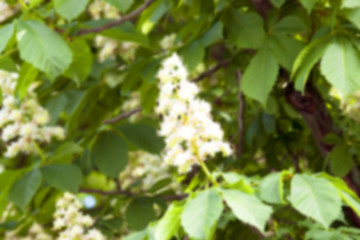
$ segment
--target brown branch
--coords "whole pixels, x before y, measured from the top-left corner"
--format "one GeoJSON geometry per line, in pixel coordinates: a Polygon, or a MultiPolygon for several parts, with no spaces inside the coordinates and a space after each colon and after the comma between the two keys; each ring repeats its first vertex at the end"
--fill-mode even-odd
{"type": "MultiPolygon", "coordinates": [[[[108,191],[97,189],[93,189],[81,188],[80,187],[79,192],[84,193],[92,193],[99,194],[104,196],[117,195],[124,195],[130,197],[137,196],[136,194],[129,192],[131,191],[121,190],[108,190],[108,191]]],[[[187,198],[188,196],[188,194],[178,194],[180,195],[175,195],[161,196],[161,198],[165,201],[181,200],[187,198]]]]}
{"type": "Polygon", "coordinates": [[[104,121],[103,124],[112,124],[118,122],[135,114],[142,111],[142,109],[141,108],[137,108],[129,112],[125,113],[123,113],[114,118],[110,119],[104,121]]]}
{"type": "Polygon", "coordinates": [[[123,16],[122,18],[106,24],[102,26],[88,29],[83,29],[77,32],[74,36],[79,36],[91,33],[96,33],[101,32],[108,29],[122,24],[125,22],[133,19],[140,14],[154,2],[156,0],[145,0],[144,4],[132,12],[127,15],[123,16]]]}
{"type": "Polygon", "coordinates": [[[204,79],[205,78],[210,76],[216,72],[220,69],[224,67],[228,66],[231,61],[232,60],[228,59],[221,62],[214,67],[204,72],[197,77],[191,80],[191,82],[195,82],[195,83],[200,81],[204,79]]]}
{"type": "Polygon", "coordinates": [[[241,84],[242,74],[240,70],[236,70],[236,77],[239,90],[238,91],[239,113],[238,111],[238,132],[239,138],[236,146],[236,150],[237,158],[240,158],[242,154],[243,150],[244,129],[244,121],[245,103],[245,99],[243,94],[241,90],[241,84]]]}

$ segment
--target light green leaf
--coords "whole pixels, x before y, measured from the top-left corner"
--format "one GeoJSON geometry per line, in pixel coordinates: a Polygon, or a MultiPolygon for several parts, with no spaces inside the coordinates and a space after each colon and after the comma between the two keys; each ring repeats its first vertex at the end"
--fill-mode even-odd
{"type": "Polygon", "coordinates": [[[57,13],[69,21],[73,20],[75,18],[81,14],[85,9],[89,1],[90,0],[53,0],[54,2],[54,6],[57,13]]]}
{"type": "Polygon", "coordinates": [[[18,80],[15,88],[15,92],[19,99],[22,99],[27,93],[29,86],[35,81],[38,74],[38,70],[34,68],[31,64],[24,62],[21,68],[18,80]]]}
{"type": "Polygon", "coordinates": [[[244,12],[234,9],[232,9],[226,18],[225,26],[228,28],[228,38],[229,42],[235,45],[240,48],[252,48],[256,49],[260,47],[263,43],[265,37],[265,33],[263,25],[263,21],[261,17],[257,14],[248,12],[244,12]]]}
{"type": "Polygon", "coordinates": [[[0,173],[0,215],[3,216],[3,213],[8,205],[9,201],[8,200],[8,195],[10,190],[13,185],[13,184],[18,178],[21,172],[22,171],[16,170],[6,170],[0,173]]]}
{"type": "Polygon", "coordinates": [[[345,17],[351,22],[359,28],[360,28],[360,7],[357,8],[349,9],[344,10],[345,14],[345,17]]]}
{"type": "Polygon", "coordinates": [[[181,54],[184,60],[184,63],[187,69],[190,71],[194,70],[198,65],[198,64],[202,62],[205,55],[205,50],[203,45],[199,41],[195,40],[181,52],[181,54]]]}
{"type": "Polygon", "coordinates": [[[300,0],[300,1],[307,11],[309,13],[310,13],[314,6],[318,1],[319,0],[300,0]]]}
{"type": "Polygon", "coordinates": [[[32,63],[33,66],[45,72],[53,80],[67,69],[72,61],[72,54],[65,42],[59,35],[42,23],[40,22],[29,20],[31,21],[18,21],[17,33],[17,37],[20,53],[20,57],[25,61],[32,63]]]}
{"type": "Polygon", "coordinates": [[[125,12],[131,7],[134,2],[134,0],[105,0],[105,1],[118,9],[122,12],[124,13],[125,12]]]}
{"type": "Polygon", "coordinates": [[[220,22],[216,22],[201,38],[200,40],[201,44],[205,47],[207,47],[211,45],[218,40],[223,38],[223,24],[220,22]]]}
{"type": "Polygon", "coordinates": [[[336,190],[327,180],[319,178],[313,176],[303,175],[295,175],[291,183],[291,194],[289,200],[293,207],[301,213],[307,216],[312,218],[323,225],[327,229],[333,221],[338,217],[341,211],[341,200],[336,190]]]}
{"type": "Polygon", "coordinates": [[[169,1],[167,0],[158,0],[155,2],[142,13],[140,18],[138,22],[138,28],[143,34],[147,34],[151,32],[155,25],[170,7],[171,5],[169,1]]]}
{"type": "Polygon", "coordinates": [[[114,133],[110,132],[102,132],[97,138],[92,148],[92,154],[94,161],[95,165],[99,168],[100,171],[110,177],[118,177],[118,174],[123,170],[124,170],[128,162],[128,150],[126,144],[123,139],[114,133]]]}
{"type": "Polygon", "coordinates": [[[321,72],[326,78],[336,89],[340,91],[345,95],[352,93],[360,89],[360,82],[359,78],[360,72],[359,68],[360,64],[360,54],[356,48],[351,44],[351,42],[343,38],[339,38],[330,44],[325,53],[322,59],[321,64],[321,72]]]}
{"type": "Polygon", "coordinates": [[[0,42],[0,54],[1,54],[7,45],[13,34],[14,30],[14,23],[9,23],[11,24],[4,25],[0,30],[0,37],[1,35],[0,42]]]}
{"type": "Polygon", "coordinates": [[[329,36],[325,36],[327,37],[320,38],[312,42],[303,49],[296,58],[292,68],[291,77],[295,82],[295,89],[299,91],[303,92],[311,70],[313,67],[320,59],[323,55],[329,43],[329,36]]]}
{"type": "Polygon", "coordinates": [[[58,189],[62,191],[67,191],[76,194],[80,185],[82,182],[82,175],[81,170],[77,167],[73,165],[69,164],[51,164],[41,168],[41,172],[44,179],[49,185],[58,189]]]}
{"type": "Polygon", "coordinates": [[[269,39],[269,43],[272,53],[275,57],[280,65],[290,71],[297,56],[304,46],[304,43],[303,43],[292,38],[284,34],[276,33],[272,35],[271,35],[269,39]]]}
{"type": "Polygon", "coordinates": [[[259,189],[260,193],[260,197],[263,201],[275,204],[281,204],[285,203],[284,196],[284,184],[282,179],[283,175],[283,172],[275,172],[277,173],[272,173],[263,178],[260,184],[259,189]]]}
{"type": "Polygon", "coordinates": [[[75,40],[71,41],[69,45],[72,51],[73,55],[73,60],[70,66],[64,74],[66,76],[70,78],[75,81],[78,85],[86,80],[90,73],[93,62],[93,55],[90,48],[85,40],[79,39],[73,39],[75,40]]]}
{"type": "Polygon", "coordinates": [[[143,240],[147,237],[148,233],[148,229],[144,229],[143,231],[136,232],[131,234],[128,236],[123,239],[125,240],[143,240]]]}
{"type": "Polygon", "coordinates": [[[343,190],[340,194],[341,197],[346,204],[354,210],[359,217],[360,217],[360,201],[358,197],[355,198],[346,192],[344,191],[343,190]]]}
{"type": "Polygon", "coordinates": [[[181,216],[181,223],[187,233],[192,237],[196,239],[206,239],[211,236],[212,229],[218,220],[223,210],[222,198],[218,193],[213,190],[207,190],[202,192],[201,192],[193,199],[189,200],[181,216]]]}
{"type": "Polygon", "coordinates": [[[222,189],[221,191],[226,202],[231,209],[235,216],[241,221],[245,223],[255,227],[262,232],[266,231],[265,230],[265,226],[267,221],[270,217],[272,212],[272,208],[262,203],[259,199],[252,195],[247,194],[237,190],[228,190],[222,189]]]}
{"type": "Polygon", "coordinates": [[[126,210],[125,215],[128,225],[134,230],[141,230],[145,228],[150,222],[155,220],[156,219],[156,215],[155,211],[153,207],[153,202],[150,198],[144,197],[139,197],[141,198],[136,198],[131,201],[126,210]]]}
{"type": "Polygon", "coordinates": [[[175,235],[178,230],[180,226],[180,220],[181,214],[183,210],[183,206],[177,205],[176,203],[172,203],[168,208],[166,212],[159,222],[156,228],[155,236],[156,240],[167,240],[171,239],[171,237],[175,235]]]}
{"type": "Polygon", "coordinates": [[[336,176],[342,177],[346,175],[351,169],[353,165],[353,161],[351,153],[349,148],[347,145],[343,144],[344,145],[339,145],[334,147],[331,151],[328,157],[330,161],[330,168],[332,173],[336,176]]]}
{"type": "Polygon", "coordinates": [[[42,177],[41,173],[37,168],[26,174],[24,176],[14,183],[10,190],[9,195],[9,199],[14,205],[18,207],[24,212],[25,208],[31,200],[41,185],[42,177]]]}
{"type": "Polygon", "coordinates": [[[356,0],[343,0],[342,3],[342,8],[353,8],[360,7],[360,1],[356,0]]]}
{"type": "Polygon", "coordinates": [[[124,134],[127,140],[128,140],[137,147],[152,153],[160,153],[163,148],[164,148],[165,144],[163,139],[157,135],[156,130],[155,128],[149,125],[145,124],[137,123],[139,124],[126,124],[120,125],[118,129],[124,134]]]}
{"type": "Polygon", "coordinates": [[[241,83],[241,90],[249,97],[257,100],[265,106],[269,95],[277,79],[279,68],[278,64],[269,47],[268,41],[266,41],[265,45],[259,50],[257,54],[253,57],[245,71],[241,83]]]}
{"type": "Polygon", "coordinates": [[[273,5],[278,8],[279,8],[284,4],[286,0],[270,0],[273,5]]]}

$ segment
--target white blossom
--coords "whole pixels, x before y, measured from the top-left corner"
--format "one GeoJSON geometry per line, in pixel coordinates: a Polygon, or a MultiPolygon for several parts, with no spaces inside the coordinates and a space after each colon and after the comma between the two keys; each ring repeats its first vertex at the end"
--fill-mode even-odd
{"type": "Polygon", "coordinates": [[[159,134],[165,137],[166,146],[164,156],[166,163],[177,166],[180,173],[188,171],[193,164],[198,164],[202,161],[206,160],[210,157],[214,157],[216,153],[221,152],[224,156],[228,156],[232,154],[231,146],[223,140],[224,134],[220,124],[213,121],[211,114],[211,108],[210,104],[198,98],[199,89],[196,84],[188,81],[188,73],[181,60],[178,55],[174,54],[164,61],[161,68],[158,73],[160,93],[159,92],[158,104],[156,108],[156,112],[161,115],[163,120],[160,127],[159,134]]]}
{"type": "Polygon", "coordinates": [[[6,72],[0,70],[0,86],[3,96],[3,100],[2,107],[0,111],[0,118],[1,138],[4,142],[7,148],[4,156],[9,158],[14,157],[21,152],[28,153],[36,153],[36,143],[50,142],[53,137],[61,140],[65,138],[65,134],[63,129],[59,127],[45,126],[50,120],[49,114],[37,101],[33,86],[30,86],[28,92],[21,101],[16,99],[14,91],[18,74],[6,72]]]}
{"type": "Polygon", "coordinates": [[[54,230],[60,231],[58,239],[75,240],[79,239],[92,240],[103,240],[106,238],[99,231],[90,227],[94,224],[94,220],[88,215],[85,215],[81,212],[82,204],[75,196],[69,193],[65,193],[56,203],[56,210],[54,214],[55,219],[53,225],[54,230]]]}

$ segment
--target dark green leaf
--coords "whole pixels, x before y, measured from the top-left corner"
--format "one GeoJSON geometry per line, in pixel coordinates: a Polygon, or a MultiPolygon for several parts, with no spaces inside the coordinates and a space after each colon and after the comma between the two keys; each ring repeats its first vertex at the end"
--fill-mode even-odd
{"type": "Polygon", "coordinates": [[[26,173],[24,176],[14,183],[10,190],[9,195],[9,199],[14,205],[18,207],[23,211],[24,211],[26,207],[29,203],[39,188],[42,180],[42,176],[40,171],[37,169],[35,169],[30,172],[26,173]]]}
{"type": "Polygon", "coordinates": [[[123,139],[114,133],[110,132],[102,132],[97,138],[93,146],[91,151],[94,162],[101,172],[105,174],[110,177],[118,177],[118,174],[123,170],[124,170],[128,162],[128,150],[126,144],[123,139]]]}
{"type": "Polygon", "coordinates": [[[15,92],[17,96],[21,99],[27,94],[29,86],[35,81],[38,74],[38,70],[34,68],[31,64],[25,62],[22,66],[20,72],[15,89],[15,92]]]}
{"type": "Polygon", "coordinates": [[[79,168],[73,165],[67,164],[51,164],[41,168],[41,172],[45,181],[51,186],[56,188],[62,191],[67,191],[75,194],[76,193],[78,192],[78,189],[82,181],[82,174],[79,168]]]}
{"type": "Polygon", "coordinates": [[[134,0],[104,0],[107,2],[118,9],[124,13],[125,12],[131,7],[134,2],[134,0]]]}
{"type": "Polygon", "coordinates": [[[126,210],[125,216],[128,223],[130,227],[134,230],[141,230],[145,228],[150,222],[156,219],[156,215],[155,211],[153,207],[153,202],[151,199],[144,197],[140,198],[136,198],[131,201],[126,210]]]}
{"type": "Polygon", "coordinates": [[[331,171],[335,176],[344,177],[351,169],[353,165],[353,161],[351,153],[349,147],[345,145],[338,145],[333,148],[328,156],[330,163],[330,167],[331,171]]]}

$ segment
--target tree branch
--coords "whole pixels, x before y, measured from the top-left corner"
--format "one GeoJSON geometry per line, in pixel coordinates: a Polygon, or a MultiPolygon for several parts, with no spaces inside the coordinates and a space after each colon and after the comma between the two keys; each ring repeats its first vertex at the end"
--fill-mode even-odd
{"type": "Polygon", "coordinates": [[[221,62],[214,67],[204,72],[197,77],[191,80],[191,82],[195,82],[195,83],[200,81],[204,79],[205,78],[210,76],[216,72],[220,69],[227,66],[231,61],[232,60],[228,59],[221,62]]]}
{"type": "Polygon", "coordinates": [[[112,124],[118,122],[135,114],[142,111],[142,109],[141,108],[137,108],[129,112],[125,113],[123,113],[114,118],[106,120],[102,123],[106,124],[112,124]]]}
{"type": "Polygon", "coordinates": [[[79,36],[91,33],[96,33],[101,32],[108,29],[122,24],[125,22],[133,19],[140,14],[154,2],[156,0],[145,0],[144,4],[132,12],[127,15],[126,15],[119,19],[112,22],[110,22],[102,26],[88,29],[83,29],[77,32],[74,36],[79,36]]]}
{"type": "Polygon", "coordinates": [[[238,113],[238,132],[239,138],[236,146],[236,150],[237,158],[240,158],[242,154],[243,150],[244,129],[244,120],[245,104],[245,100],[243,94],[241,90],[241,85],[242,73],[240,70],[236,70],[236,77],[239,90],[238,91],[239,112],[238,113]]]}

